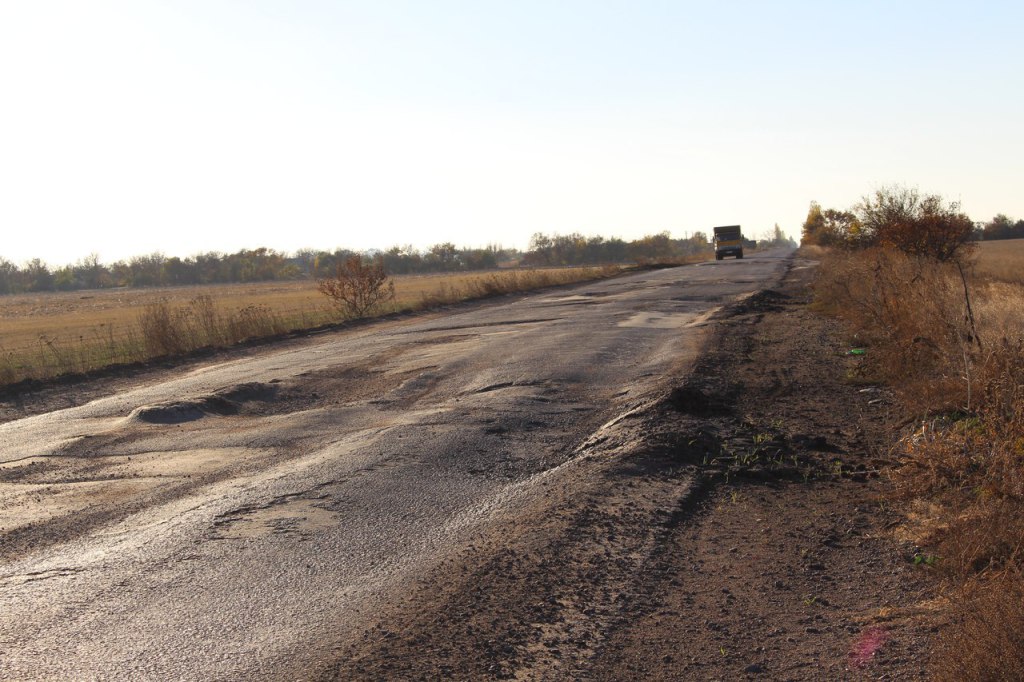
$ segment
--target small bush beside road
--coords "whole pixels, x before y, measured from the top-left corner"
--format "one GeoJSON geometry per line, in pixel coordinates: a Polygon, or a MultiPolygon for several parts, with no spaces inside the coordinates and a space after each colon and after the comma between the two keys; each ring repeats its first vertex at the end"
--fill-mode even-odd
{"type": "Polygon", "coordinates": [[[342,319],[353,319],[367,316],[395,297],[395,285],[385,270],[381,261],[369,263],[364,261],[362,257],[355,255],[336,265],[334,276],[318,280],[318,290],[329,298],[342,315],[342,319]]]}

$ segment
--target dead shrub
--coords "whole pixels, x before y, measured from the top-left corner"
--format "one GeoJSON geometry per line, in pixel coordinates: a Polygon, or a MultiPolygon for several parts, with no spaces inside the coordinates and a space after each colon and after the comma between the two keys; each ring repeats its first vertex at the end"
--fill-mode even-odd
{"type": "MultiPolygon", "coordinates": [[[[945,570],[959,580],[981,572],[1024,566],[1021,544],[1024,540],[1024,352],[1021,339],[1003,338],[972,359],[973,410],[932,419],[898,441],[895,451],[900,457],[900,465],[891,473],[896,495],[904,499],[924,498],[938,503],[943,511],[941,524],[944,529],[938,536],[928,540],[936,545],[945,570]]],[[[986,315],[980,318],[983,331],[994,331],[998,320],[1006,330],[1007,318],[997,319],[986,315]]],[[[989,303],[983,296],[981,310],[985,310],[989,303]]]]}
{"type": "Polygon", "coordinates": [[[857,229],[852,245],[876,245],[940,262],[953,262],[962,259],[974,246],[972,239],[974,224],[968,216],[962,213],[958,202],[947,202],[939,195],[921,195],[916,189],[898,186],[880,187],[873,195],[865,196],[852,210],[857,229]]]}
{"type": "Polygon", "coordinates": [[[461,300],[465,300],[465,296],[460,288],[455,287],[448,283],[442,282],[431,291],[421,292],[419,306],[424,309],[428,309],[451,304],[461,300]]]}
{"type": "Polygon", "coordinates": [[[345,319],[360,318],[368,315],[379,308],[384,303],[395,298],[395,287],[385,270],[382,262],[366,263],[360,256],[354,255],[337,265],[334,276],[318,281],[318,290],[330,299],[345,319]]]}
{"type": "Polygon", "coordinates": [[[283,333],[287,331],[287,325],[269,307],[261,305],[248,305],[226,316],[219,313],[211,297],[202,295],[190,301],[187,305],[173,306],[166,300],[162,299],[145,307],[138,320],[143,344],[143,354],[133,359],[145,359],[170,355],[180,355],[208,346],[220,346],[283,333]]]}
{"type": "Polygon", "coordinates": [[[892,474],[896,495],[903,499],[957,495],[977,482],[979,472],[984,470],[984,462],[973,449],[973,438],[963,433],[957,433],[954,425],[937,420],[931,420],[898,441],[895,450],[901,460],[900,465],[892,474]]]}
{"type": "Polygon", "coordinates": [[[21,378],[19,372],[19,366],[16,356],[12,353],[0,346],[0,385],[12,383],[21,378]]]}

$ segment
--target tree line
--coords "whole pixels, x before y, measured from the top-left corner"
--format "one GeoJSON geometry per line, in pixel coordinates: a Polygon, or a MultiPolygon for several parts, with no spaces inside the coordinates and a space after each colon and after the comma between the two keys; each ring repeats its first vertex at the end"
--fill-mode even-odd
{"type": "Polygon", "coordinates": [[[682,239],[673,239],[667,231],[631,241],[572,233],[568,235],[535,233],[526,252],[494,245],[481,248],[463,248],[446,241],[422,250],[409,246],[395,246],[383,251],[356,252],[348,249],[324,250],[302,249],[290,254],[267,248],[243,249],[234,253],[205,252],[184,258],[154,253],[106,264],[95,253],[69,265],[54,268],[36,257],[20,266],[0,256],[0,294],[126,287],[152,287],[306,279],[316,279],[331,276],[339,265],[354,256],[379,264],[391,275],[484,270],[513,265],[532,266],[558,266],[612,264],[676,259],[706,251],[709,247],[706,233],[699,232],[682,239]]]}
{"type": "Polygon", "coordinates": [[[1024,219],[1012,220],[1004,214],[998,214],[990,221],[984,223],[981,229],[981,238],[985,240],[996,240],[1024,238],[1024,219]]]}
{"type": "Polygon", "coordinates": [[[599,236],[585,236],[579,233],[565,235],[536,233],[531,237],[529,249],[522,257],[522,264],[532,266],[566,266],[634,262],[669,261],[709,251],[707,233],[697,231],[687,238],[673,239],[668,231],[664,231],[629,242],[616,238],[606,238],[599,236]]]}

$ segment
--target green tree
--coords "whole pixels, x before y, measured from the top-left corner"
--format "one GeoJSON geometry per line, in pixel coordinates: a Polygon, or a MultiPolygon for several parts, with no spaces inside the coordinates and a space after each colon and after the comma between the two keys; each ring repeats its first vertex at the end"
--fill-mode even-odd
{"type": "Polygon", "coordinates": [[[430,247],[427,259],[432,265],[438,269],[445,271],[449,271],[461,269],[461,265],[459,257],[459,251],[453,243],[449,242],[437,244],[430,247]]]}
{"type": "Polygon", "coordinates": [[[37,257],[28,262],[22,270],[27,284],[26,290],[32,292],[52,291],[55,287],[55,282],[54,277],[48,266],[37,257]]]}
{"type": "Polygon", "coordinates": [[[0,294],[7,294],[16,292],[16,282],[18,271],[17,265],[7,259],[0,257],[0,294]]]}

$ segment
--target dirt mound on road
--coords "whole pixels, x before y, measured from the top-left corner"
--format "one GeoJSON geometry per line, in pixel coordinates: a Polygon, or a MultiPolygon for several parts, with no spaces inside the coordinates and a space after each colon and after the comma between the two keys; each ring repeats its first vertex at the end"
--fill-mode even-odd
{"type": "Polygon", "coordinates": [[[266,401],[272,399],[276,392],[276,386],[253,382],[241,384],[220,390],[210,395],[149,405],[144,405],[134,409],[127,417],[128,422],[141,422],[151,424],[178,424],[197,420],[211,415],[220,416],[235,415],[240,412],[243,403],[255,401],[266,401]]]}

